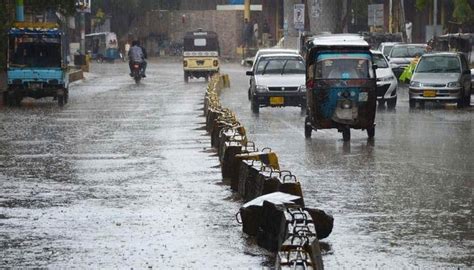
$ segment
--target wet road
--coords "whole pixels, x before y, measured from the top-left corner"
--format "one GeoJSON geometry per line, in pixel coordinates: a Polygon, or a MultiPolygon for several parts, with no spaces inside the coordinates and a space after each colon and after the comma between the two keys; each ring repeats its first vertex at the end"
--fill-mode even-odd
{"type": "Polygon", "coordinates": [[[247,99],[248,80],[242,67],[235,67],[225,71],[230,73],[232,89],[223,93],[221,100],[224,105],[234,110],[248,130],[249,136],[260,147],[270,147],[278,153],[282,168],[292,170],[301,180],[306,204],[331,211],[335,218],[334,232],[324,241],[330,248],[323,257],[326,269],[355,268],[383,268],[387,269],[418,268],[472,267],[474,260],[474,230],[473,226],[474,192],[474,112],[472,108],[463,110],[447,109],[437,104],[429,105],[423,110],[409,110],[407,88],[400,88],[396,111],[378,110],[376,118],[376,136],[374,142],[369,142],[365,131],[352,131],[351,143],[343,143],[341,134],[334,130],[320,130],[312,133],[312,139],[304,139],[304,119],[299,108],[261,108],[258,116],[251,113],[250,103],[247,99]]]}
{"type": "Polygon", "coordinates": [[[0,116],[0,267],[104,268],[207,269],[250,269],[267,261],[265,252],[242,236],[240,225],[235,222],[235,214],[241,205],[221,182],[219,164],[214,152],[209,149],[210,139],[203,130],[202,101],[206,86],[204,82],[183,83],[180,63],[153,63],[149,65],[148,78],[138,87],[127,75],[127,64],[94,64],[90,78],[71,87],[70,103],[61,110],[52,100],[25,100],[21,108],[2,108],[0,116]]]}
{"type": "MultiPolygon", "coordinates": [[[[257,269],[272,262],[271,256],[246,237],[233,217],[242,203],[221,181],[217,158],[203,129],[202,102],[206,84],[200,80],[184,85],[180,62],[149,64],[148,78],[138,87],[126,75],[126,64],[95,64],[89,79],[71,87],[70,103],[61,110],[52,100],[25,101],[22,108],[2,108],[0,112],[0,266],[82,268],[124,268],[257,269]]],[[[434,106],[409,112],[406,91],[402,91],[396,112],[378,111],[376,137],[373,143],[367,142],[366,133],[354,131],[350,144],[344,144],[340,134],[331,130],[315,132],[311,140],[304,140],[302,116],[298,108],[262,108],[258,117],[251,114],[246,94],[248,80],[244,75],[245,68],[229,63],[222,69],[231,75],[232,88],[223,92],[222,103],[235,111],[248,130],[249,136],[261,147],[270,146],[278,153],[282,168],[292,170],[302,183],[306,204],[330,211],[335,217],[335,230],[325,242],[329,247],[323,257],[326,269],[351,268],[472,267],[474,244],[472,213],[474,193],[474,112],[470,110],[448,110],[434,106]]]]}

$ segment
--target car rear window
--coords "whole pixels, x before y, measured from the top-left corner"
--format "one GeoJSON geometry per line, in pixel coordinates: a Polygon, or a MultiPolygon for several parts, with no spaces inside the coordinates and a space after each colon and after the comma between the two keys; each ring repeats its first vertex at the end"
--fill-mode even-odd
{"type": "Polygon", "coordinates": [[[418,56],[422,56],[426,51],[425,47],[421,46],[394,46],[391,51],[390,53],[390,57],[393,58],[412,58],[418,56]]]}

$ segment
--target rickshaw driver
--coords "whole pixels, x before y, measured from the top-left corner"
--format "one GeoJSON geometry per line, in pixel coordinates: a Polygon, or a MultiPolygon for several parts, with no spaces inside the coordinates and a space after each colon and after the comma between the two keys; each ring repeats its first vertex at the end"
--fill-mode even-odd
{"type": "Polygon", "coordinates": [[[144,60],[147,59],[147,55],[146,50],[142,47],[140,46],[139,42],[135,40],[136,41],[132,41],[132,46],[130,49],[128,54],[129,60],[130,76],[132,76],[132,71],[133,63],[139,63],[141,67],[143,77],[146,77],[145,72],[146,72],[147,62],[144,60]]]}
{"type": "Polygon", "coordinates": [[[359,77],[355,69],[357,69],[356,68],[352,60],[347,61],[335,60],[333,64],[333,66],[328,76],[329,79],[354,79],[359,77]]]}

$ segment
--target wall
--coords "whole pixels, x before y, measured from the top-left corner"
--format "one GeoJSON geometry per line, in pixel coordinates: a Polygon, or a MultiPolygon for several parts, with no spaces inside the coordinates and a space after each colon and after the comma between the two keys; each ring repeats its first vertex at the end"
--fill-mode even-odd
{"type": "Polygon", "coordinates": [[[137,23],[139,31],[139,37],[147,46],[148,52],[155,52],[157,45],[159,39],[167,38],[172,42],[182,43],[185,32],[190,31],[194,31],[200,28],[209,31],[214,31],[218,34],[221,51],[221,56],[225,58],[237,58],[236,48],[241,44],[241,35],[243,27],[243,11],[228,11],[206,10],[189,10],[187,11],[181,10],[179,11],[157,11],[149,12],[141,21],[137,23]]]}

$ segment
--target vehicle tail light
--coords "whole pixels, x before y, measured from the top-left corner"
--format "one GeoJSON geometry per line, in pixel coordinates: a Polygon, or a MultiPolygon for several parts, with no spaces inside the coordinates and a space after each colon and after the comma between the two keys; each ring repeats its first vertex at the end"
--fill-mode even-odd
{"type": "Polygon", "coordinates": [[[213,63],[214,67],[217,67],[218,65],[218,60],[214,60],[213,63]]]}
{"type": "Polygon", "coordinates": [[[139,68],[139,65],[135,64],[134,67],[135,68],[139,68]]]}
{"type": "Polygon", "coordinates": [[[186,60],[184,61],[183,62],[183,66],[186,67],[188,66],[188,64],[186,60]]]}

